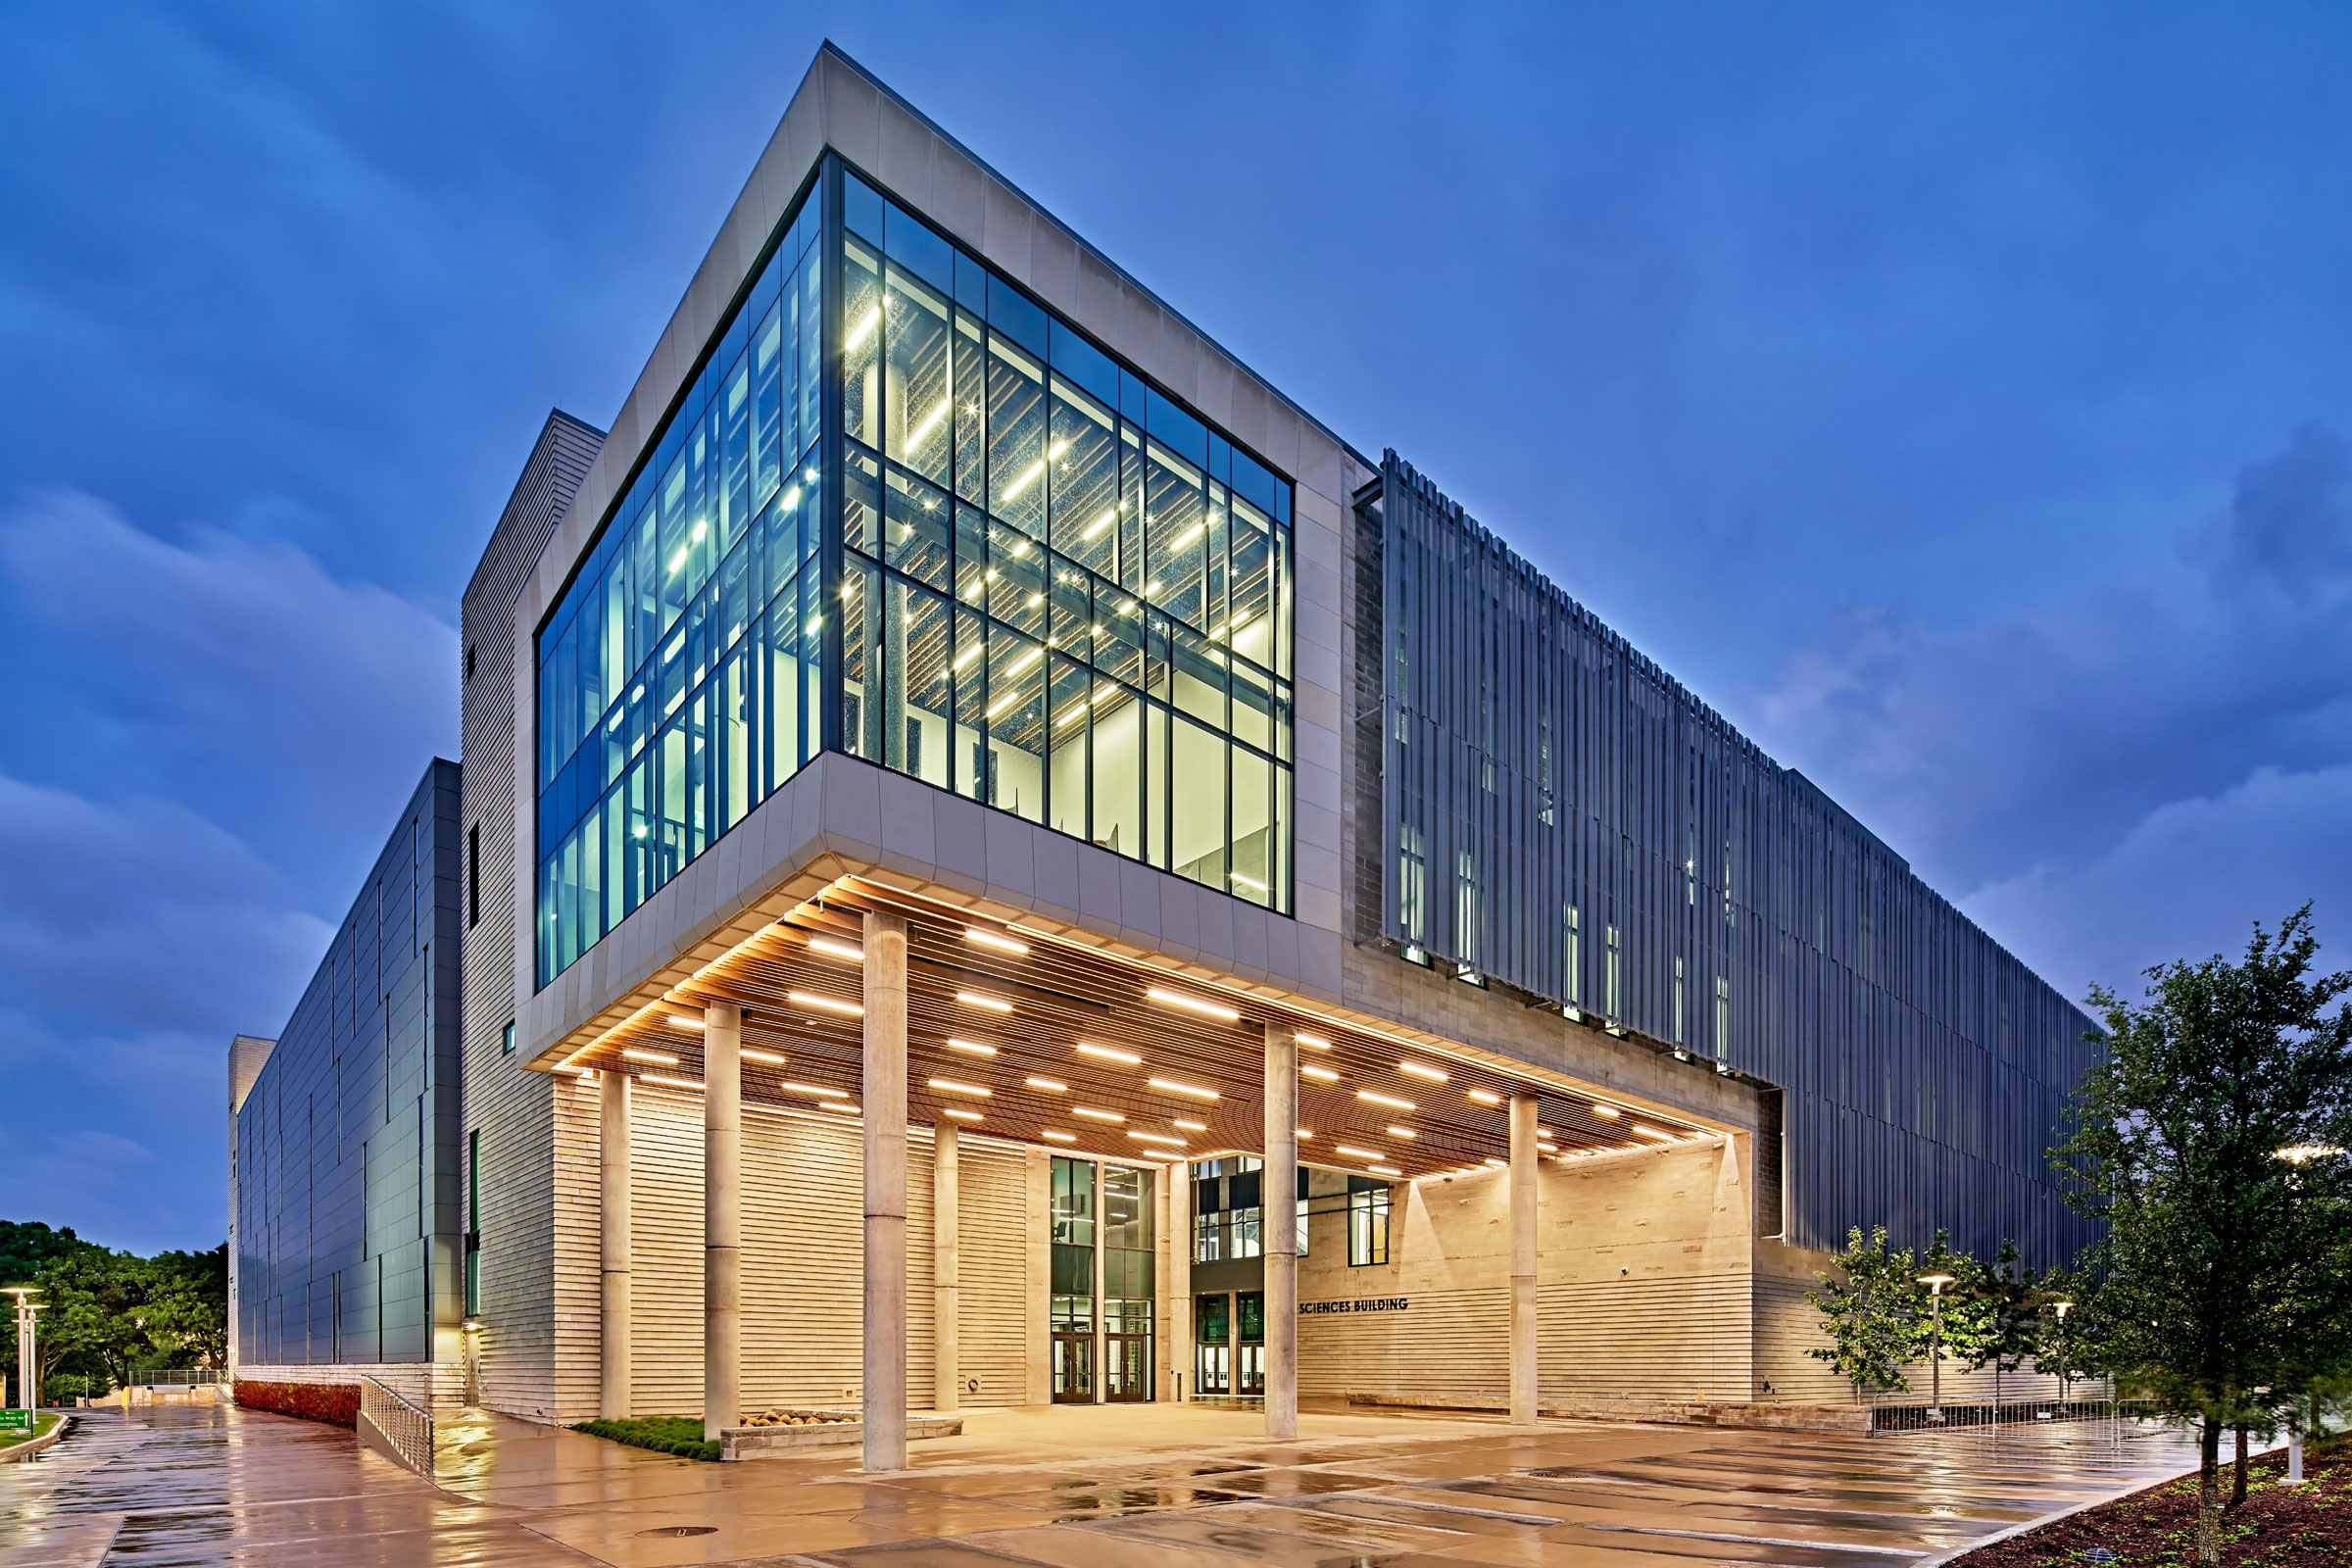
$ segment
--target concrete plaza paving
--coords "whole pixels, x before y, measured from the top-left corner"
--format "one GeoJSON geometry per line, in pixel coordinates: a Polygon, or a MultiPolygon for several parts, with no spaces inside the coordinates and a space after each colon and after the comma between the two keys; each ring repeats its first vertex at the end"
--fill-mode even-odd
{"type": "Polygon", "coordinates": [[[853,1449],[727,1466],[679,1460],[501,1417],[475,1417],[446,1431],[436,1485],[365,1450],[341,1429],[219,1406],[95,1412],[49,1455],[0,1475],[0,1563],[54,1568],[175,1568],[183,1563],[485,1568],[816,1563],[842,1568],[1233,1568],[1238,1560],[1298,1568],[1457,1568],[1464,1564],[1643,1568],[1776,1564],[1793,1568],[1920,1568],[2021,1524],[2189,1469],[2192,1450],[2170,1433],[2083,1422],[2002,1433],[1858,1438],[1682,1427],[1557,1423],[1525,1433],[1486,1419],[1310,1411],[1297,1443],[1265,1443],[1255,1413],[1194,1405],[972,1411],[963,1437],[918,1443],[909,1471],[861,1475],[853,1449]]]}

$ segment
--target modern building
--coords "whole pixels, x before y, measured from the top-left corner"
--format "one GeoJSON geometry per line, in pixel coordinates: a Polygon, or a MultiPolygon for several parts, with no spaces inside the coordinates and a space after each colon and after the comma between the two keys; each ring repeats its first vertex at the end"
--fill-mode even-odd
{"type": "Polygon", "coordinates": [[[289,1381],[340,1381],[362,1368],[403,1388],[428,1388],[434,1364],[463,1364],[461,1182],[465,1172],[461,1125],[459,764],[437,760],[428,766],[304,995],[276,1040],[238,1036],[230,1054],[231,1359],[240,1376],[289,1381]]]}
{"type": "Polygon", "coordinates": [[[2045,1165],[2091,1025],[1802,776],[1783,767],[1450,503],[1393,450],[1374,460],[1301,409],[829,45],[817,57],[609,432],[553,416],[464,599],[463,1038],[466,1331],[432,1388],[545,1420],[861,1401],[871,1464],[899,1462],[906,1408],[1209,1397],[1261,1399],[1278,1435],[1303,1396],[1507,1409],[1519,1418],[1578,1396],[1839,1399],[1801,1297],[1852,1225],[2058,1261],[2085,1239],[2045,1165]]]}

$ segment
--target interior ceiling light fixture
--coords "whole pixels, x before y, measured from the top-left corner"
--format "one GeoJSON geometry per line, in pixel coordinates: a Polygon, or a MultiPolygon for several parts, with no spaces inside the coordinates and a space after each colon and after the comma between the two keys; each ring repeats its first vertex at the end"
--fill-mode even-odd
{"type": "Polygon", "coordinates": [[[819,1108],[841,1112],[854,1116],[861,1116],[861,1106],[844,1101],[835,1100],[822,1102],[819,1108]]]}
{"type": "Polygon", "coordinates": [[[944,1043],[951,1050],[969,1054],[992,1057],[1000,1054],[996,1046],[950,1037],[944,1043]]]}
{"type": "Polygon", "coordinates": [[[1003,999],[967,991],[956,991],[956,1000],[966,1004],[1007,1013],[1013,1010],[1013,1004],[1003,999]]]}
{"type": "Polygon", "coordinates": [[[745,1047],[739,1049],[739,1054],[743,1059],[764,1065],[781,1066],[787,1062],[787,1056],[783,1054],[753,1048],[745,1047]]]}
{"type": "Polygon", "coordinates": [[[986,1087],[957,1081],[933,1077],[927,1080],[928,1087],[944,1092],[982,1098],[991,1098],[994,1092],[986,1087]]]}
{"type": "Polygon", "coordinates": [[[1490,1091],[1474,1088],[1466,1092],[1469,1099],[1475,1102],[1486,1105],[1497,1105],[1501,1103],[1501,1097],[1490,1091]]]}
{"type": "Polygon", "coordinates": [[[1077,1141],[1076,1136],[1065,1132],[1048,1129],[1043,1131],[1042,1136],[1051,1141],[1063,1144],[1073,1144],[1077,1141]]]}
{"type": "Polygon", "coordinates": [[[964,933],[965,940],[1017,956],[1025,956],[1031,951],[1027,944],[997,932],[977,927],[967,927],[964,933]]]}
{"type": "Polygon", "coordinates": [[[1360,1101],[1385,1105],[1409,1112],[1417,1110],[1417,1105],[1413,1102],[1365,1090],[1358,1090],[1356,1097],[1360,1101]]]}
{"type": "Polygon", "coordinates": [[[1314,1050],[1327,1052],[1334,1049],[1331,1041],[1324,1037],[1303,1033],[1296,1033],[1294,1037],[1298,1044],[1314,1050]]]}
{"type": "Polygon", "coordinates": [[[864,956],[861,949],[831,938],[819,936],[811,939],[808,945],[811,951],[856,962],[861,962],[864,956]]]}
{"type": "Polygon", "coordinates": [[[1442,1083],[1450,1081],[1447,1073],[1440,1069],[1409,1060],[1399,1060],[1398,1070],[1430,1081],[1442,1083]]]}
{"type": "Polygon", "coordinates": [[[1418,1139],[1418,1133],[1412,1130],[1398,1125],[1388,1125],[1385,1130],[1390,1135],[1410,1141],[1418,1139]]]}
{"type": "Polygon", "coordinates": [[[1025,1079],[1025,1083],[1029,1087],[1046,1092],[1058,1094],[1067,1092],[1068,1088],[1067,1084],[1057,1080],[1037,1076],[1030,1076],[1025,1079]]]}
{"type": "Polygon", "coordinates": [[[1639,1123],[1631,1123],[1631,1130],[1638,1134],[1670,1142],[1681,1142],[1680,1136],[1639,1123]]]}
{"type": "Polygon", "coordinates": [[[701,1091],[705,1088],[701,1082],[660,1074],[649,1073],[641,1075],[641,1081],[646,1083],[688,1090],[701,1091]]]}
{"type": "Polygon", "coordinates": [[[1622,1112],[1617,1106],[1596,1102],[1592,1106],[1594,1113],[1605,1117],[1614,1118],[1621,1116],[1622,1112]]]}
{"type": "Polygon", "coordinates": [[[1095,1120],[1115,1123],[1123,1123],[1127,1120],[1124,1114],[1083,1106],[1076,1106],[1071,1108],[1073,1114],[1095,1120]]]}
{"type": "Polygon", "coordinates": [[[1494,1156],[1487,1156],[1483,1162],[1486,1166],[1493,1168],[1507,1168],[1507,1161],[1494,1156]]]}
{"type": "Polygon", "coordinates": [[[958,1120],[977,1123],[984,1119],[982,1113],[961,1107],[942,1107],[942,1114],[958,1120]]]}
{"type": "Polygon", "coordinates": [[[1100,1059],[1113,1061],[1128,1065],[1139,1065],[1143,1058],[1137,1053],[1084,1042],[1076,1044],[1075,1049],[1079,1054],[1100,1059]]]}
{"type": "Polygon", "coordinates": [[[1398,1168],[1384,1164],[1371,1164],[1367,1168],[1374,1173],[1395,1178],[1401,1178],[1403,1173],[1398,1168]]]}
{"type": "Polygon", "coordinates": [[[787,1001],[800,1005],[855,1016],[862,1016],[864,1009],[860,1004],[844,1002],[840,1000],[798,991],[787,991],[787,1001]]]}
{"type": "Polygon", "coordinates": [[[1188,1147],[1188,1140],[1172,1135],[1165,1135],[1129,1129],[1126,1136],[1132,1140],[1142,1142],[1174,1146],[1179,1148],[1188,1147]]]}
{"type": "Polygon", "coordinates": [[[846,1091],[817,1085],[793,1081],[786,1081],[779,1084],[779,1088],[786,1092],[827,1099],[844,1100],[848,1098],[846,1091]]]}
{"type": "Polygon", "coordinates": [[[620,1054],[625,1059],[664,1066],[677,1066],[681,1059],[674,1054],[632,1047],[623,1049],[620,1054]]]}
{"type": "Polygon", "coordinates": [[[1148,1080],[1150,1087],[1165,1092],[1212,1102],[1222,1099],[1220,1093],[1214,1090],[1154,1076],[1148,1080]]]}
{"type": "Polygon", "coordinates": [[[706,1026],[706,1020],[703,1016],[692,1014],[678,1014],[670,1017],[669,1022],[674,1027],[696,1031],[703,1030],[706,1026]]]}
{"type": "Polygon", "coordinates": [[[1304,1128],[1295,1128],[1295,1137],[1300,1141],[1311,1141],[1315,1136],[1312,1131],[1304,1128]]]}
{"type": "Polygon", "coordinates": [[[1335,1083],[1339,1081],[1341,1074],[1331,1069],[1314,1065],[1301,1065],[1298,1070],[1301,1076],[1320,1082],[1335,1083]]]}
{"type": "Polygon", "coordinates": [[[1182,1118],[1172,1118],[1172,1125],[1185,1131],[1203,1132],[1207,1130],[1207,1125],[1200,1121],[1182,1118]]]}
{"type": "Polygon", "coordinates": [[[1178,1006],[1230,1022],[1240,1020],[1238,1009],[1155,986],[1148,988],[1147,995],[1151,1000],[1169,1005],[1178,1006]]]}
{"type": "Polygon", "coordinates": [[[1334,1150],[1338,1154],[1368,1160],[1378,1160],[1387,1157],[1381,1152],[1344,1145],[1337,1145],[1334,1150]]]}

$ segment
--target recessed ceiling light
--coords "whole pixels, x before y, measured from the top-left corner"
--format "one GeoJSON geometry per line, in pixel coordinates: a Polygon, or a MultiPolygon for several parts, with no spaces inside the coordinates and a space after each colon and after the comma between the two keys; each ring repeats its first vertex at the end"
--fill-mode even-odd
{"type": "Polygon", "coordinates": [[[675,1027],[691,1030],[701,1030],[707,1027],[707,1019],[700,1014],[678,1014],[670,1017],[669,1022],[675,1027]]]}
{"type": "Polygon", "coordinates": [[[808,946],[812,951],[851,961],[861,962],[864,956],[861,949],[832,938],[820,936],[810,939],[808,946]]]}
{"type": "Polygon", "coordinates": [[[1319,1051],[1330,1051],[1334,1048],[1329,1040],[1320,1036],[1302,1033],[1298,1033],[1294,1036],[1299,1045],[1319,1051]]]}
{"type": "Polygon", "coordinates": [[[1417,1140],[1418,1133],[1410,1129],[1396,1125],[1389,1125],[1385,1129],[1389,1135],[1408,1140],[1417,1140]]]}
{"type": "Polygon", "coordinates": [[[858,1004],[813,994],[788,990],[787,997],[790,1002],[800,1005],[851,1015],[861,1016],[864,1009],[858,1004]]]}
{"type": "Polygon", "coordinates": [[[1028,945],[999,933],[976,927],[967,927],[964,934],[967,941],[993,948],[1015,955],[1024,956],[1030,952],[1028,945]]]}
{"type": "Polygon", "coordinates": [[[1030,1076],[1025,1079],[1026,1086],[1050,1093],[1066,1093],[1068,1088],[1066,1083],[1039,1076],[1030,1076]]]}
{"type": "Polygon", "coordinates": [[[640,1075],[641,1081],[646,1083],[690,1090],[701,1091],[705,1087],[701,1082],[660,1074],[649,1073],[640,1075]]]}
{"type": "Polygon", "coordinates": [[[1183,994],[1156,987],[1150,987],[1146,993],[1150,999],[1162,1004],[1181,1007],[1228,1021],[1237,1021],[1241,1014],[1234,1008],[1183,994]]]}
{"type": "Polygon", "coordinates": [[[979,1122],[984,1119],[982,1113],[959,1107],[942,1107],[942,1114],[962,1121],[979,1122]]]}
{"type": "Polygon", "coordinates": [[[1379,1152],[1371,1151],[1345,1145],[1339,1145],[1335,1147],[1335,1152],[1343,1155],[1369,1160],[1378,1160],[1386,1157],[1379,1152]]]}
{"type": "Polygon", "coordinates": [[[939,1091],[976,1097],[987,1098],[993,1096],[993,1091],[985,1087],[954,1080],[933,1077],[927,1080],[928,1086],[939,1091]]]}
{"type": "Polygon", "coordinates": [[[1680,1136],[1639,1123],[1631,1123],[1631,1130],[1638,1134],[1670,1142],[1681,1142],[1680,1136]]]}
{"type": "Polygon", "coordinates": [[[1339,1073],[1331,1069],[1313,1065],[1301,1065],[1298,1069],[1301,1076],[1320,1082],[1338,1082],[1340,1077],[1339,1073]]]}
{"type": "Polygon", "coordinates": [[[1402,1177],[1402,1172],[1395,1167],[1383,1164],[1372,1164],[1367,1167],[1371,1172],[1392,1177],[1402,1177]]]}
{"type": "Polygon", "coordinates": [[[1042,1136],[1051,1141],[1065,1144],[1072,1144],[1077,1141],[1075,1136],[1064,1132],[1054,1130],[1044,1130],[1042,1136]]]}
{"type": "Polygon", "coordinates": [[[1073,1114],[1091,1119],[1115,1123],[1123,1123],[1127,1118],[1121,1113],[1102,1110],[1090,1107],[1076,1106],[1073,1110],[1073,1114]]]}
{"type": "Polygon", "coordinates": [[[677,1066],[681,1059],[674,1054],[631,1047],[623,1049],[620,1054],[626,1059],[664,1066],[677,1066]]]}
{"type": "Polygon", "coordinates": [[[1596,1102],[1592,1107],[1596,1114],[1606,1117],[1615,1118],[1621,1116],[1622,1112],[1617,1106],[1596,1102]]]}
{"type": "Polygon", "coordinates": [[[1295,1137],[1300,1141],[1311,1141],[1315,1136],[1310,1130],[1298,1127],[1295,1131],[1295,1137]]]}
{"type": "Polygon", "coordinates": [[[966,1004],[1007,1013],[1013,1010],[1012,1003],[1003,999],[972,992],[959,990],[956,995],[956,1000],[966,1004]]]}
{"type": "Polygon", "coordinates": [[[1140,1064],[1142,1057],[1134,1052],[1088,1043],[1078,1043],[1074,1049],[1080,1054],[1100,1059],[1114,1061],[1129,1065],[1140,1064]]]}
{"type": "Polygon", "coordinates": [[[779,1066],[787,1062],[786,1054],[754,1048],[745,1047],[740,1049],[739,1054],[743,1059],[764,1065],[779,1066]]]}
{"type": "Polygon", "coordinates": [[[1204,1101],[1216,1101],[1222,1098],[1218,1091],[1188,1084],[1178,1081],[1154,1076],[1148,1080],[1149,1087],[1204,1101]]]}
{"type": "Polygon", "coordinates": [[[1418,1107],[1413,1102],[1369,1091],[1358,1090],[1356,1098],[1364,1102],[1381,1104],[1407,1111],[1414,1111],[1418,1107]]]}
{"type": "Polygon", "coordinates": [[[1136,1130],[1129,1130],[1126,1136],[1132,1140],[1149,1143],[1169,1145],[1180,1148],[1188,1146],[1188,1140],[1171,1135],[1157,1134],[1136,1130]]]}
{"type": "Polygon", "coordinates": [[[793,1081],[786,1081],[779,1084],[779,1088],[786,1092],[839,1100],[848,1098],[846,1091],[817,1085],[793,1081]]]}
{"type": "Polygon", "coordinates": [[[1448,1075],[1443,1070],[1413,1061],[1404,1060],[1398,1062],[1398,1070],[1434,1082],[1444,1083],[1449,1081],[1448,1075]]]}
{"type": "Polygon", "coordinates": [[[1501,1103],[1501,1097],[1490,1091],[1473,1088],[1466,1092],[1469,1099],[1476,1102],[1487,1105],[1496,1105],[1501,1103]]]}
{"type": "Polygon", "coordinates": [[[841,1112],[854,1116],[862,1115],[861,1109],[858,1105],[840,1100],[823,1102],[819,1108],[841,1112]]]}
{"type": "Polygon", "coordinates": [[[951,1050],[969,1054],[993,1057],[999,1054],[998,1048],[992,1045],[955,1038],[950,1038],[945,1041],[946,1046],[951,1050]]]}
{"type": "Polygon", "coordinates": [[[1486,1166],[1496,1168],[1507,1168],[1507,1161],[1492,1156],[1488,1156],[1483,1161],[1486,1166]]]}
{"type": "Polygon", "coordinates": [[[1172,1118],[1172,1125],[1188,1131],[1202,1132],[1207,1130],[1206,1124],[1196,1120],[1181,1118],[1172,1118]]]}

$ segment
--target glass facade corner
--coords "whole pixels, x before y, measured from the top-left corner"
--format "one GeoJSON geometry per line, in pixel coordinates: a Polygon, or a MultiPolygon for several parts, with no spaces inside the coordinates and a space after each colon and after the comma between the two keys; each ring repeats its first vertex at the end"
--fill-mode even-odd
{"type": "Polygon", "coordinates": [[[829,156],[730,316],[538,639],[538,982],[544,986],[822,749],[834,748],[1284,913],[1291,907],[1291,484],[1065,321],[829,156]]]}

